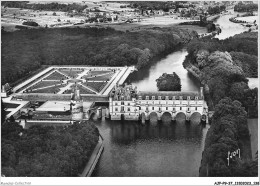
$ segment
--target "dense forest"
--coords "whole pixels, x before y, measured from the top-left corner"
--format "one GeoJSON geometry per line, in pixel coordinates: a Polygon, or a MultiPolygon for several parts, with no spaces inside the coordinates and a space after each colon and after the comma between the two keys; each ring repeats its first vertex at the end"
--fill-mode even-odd
{"type": "Polygon", "coordinates": [[[38,10],[53,11],[57,11],[70,12],[74,10],[81,12],[86,8],[89,7],[86,5],[81,5],[77,3],[67,4],[63,4],[54,2],[50,3],[43,4],[37,3],[33,4],[35,3],[27,4],[30,2],[28,1],[1,1],[1,6],[12,8],[18,8],[29,9],[38,10]]]}
{"type": "Polygon", "coordinates": [[[249,131],[247,125],[247,112],[252,106],[256,111],[258,108],[258,88],[250,89],[248,86],[248,81],[246,77],[257,77],[257,54],[257,33],[243,33],[225,40],[211,39],[197,39],[190,42],[187,47],[188,53],[183,64],[186,69],[198,79],[204,85],[205,91],[205,97],[209,106],[210,110],[214,110],[214,114],[211,122],[211,126],[207,134],[200,172],[200,176],[257,176],[257,159],[248,160],[243,157],[241,159],[235,158],[231,166],[227,166],[226,156],[226,152],[234,150],[238,148],[242,149],[242,154],[245,154],[245,146],[242,141],[249,141],[249,131]]]}
{"type": "Polygon", "coordinates": [[[205,143],[205,149],[203,153],[202,161],[202,165],[200,169],[200,176],[219,177],[253,177],[258,175],[258,158],[256,153],[254,160],[249,160],[243,155],[241,159],[237,156],[230,159],[229,165],[227,165],[227,152],[233,152],[237,150],[237,149],[241,149],[241,154],[245,153],[243,152],[244,148],[241,141],[243,139],[249,138],[248,134],[249,136],[247,125],[247,114],[239,101],[234,101],[229,98],[224,98],[216,105],[215,112],[212,120],[210,129],[208,131],[205,143]]]}
{"type": "Polygon", "coordinates": [[[43,65],[77,65],[108,66],[115,66],[136,65],[138,69],[146,66],[152,57],[164,54],[171,52],[190,40],[194,37],[197,37],[197,33],[193,31],[185,30],[174,28],[157,28],[132,32],[125,32],[117,31],[111,28],[80,28],[34,29],[17,31],[10,33],[2,32],[2,64],[1,72],[2,84],[7,83],[12,83],[23,77],[28,73],[37,69],[43,65]]]}
{"type": "Polygon", "coordinates": [[[99,135],[98,129],[91,123],[87,122],[79,124],[75,124],[64,128],[62,127],[51,127],[33,126],[30,128],[25,130],[15,122],[6,122],[1,124],[1,174],[5,176],[12,177],[74,177],[81,174],[90,156],[98,141],[99,135]]]}

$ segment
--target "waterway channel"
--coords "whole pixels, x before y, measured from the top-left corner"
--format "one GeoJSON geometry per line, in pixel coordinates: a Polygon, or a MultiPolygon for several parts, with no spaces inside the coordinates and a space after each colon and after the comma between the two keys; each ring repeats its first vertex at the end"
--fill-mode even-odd
{"type": "MultiPolygon", "coordinates": [[[[104,139],[104,151],[92,175],[102,177],[111,177],[132,176],[136,177],[140,176],[147,177],[151,176],[156,177],[195,177],[199,175],[199,170],[206,134],[209,126],[201,126],[198,121],[193,121],[188,125],[181,117],[174,123],[161,123],[154,126],[148,124],[144,126],[137,122],[129,121],[111,121],[103,119],[95,121],[96,125],[104,139]]],[[[182,63],[188,52],[184,49],[177,51],[154,63],[148,68],[133,73],[128,80],[141,91],[157,91],[156,80],[163,73],[170,73],[175,72],[180,76],[182,87],[182,91],[194,91],[198,90],[200,85],[188,75],[187,71],[183,68],[182,63]]],[[[223,29],[228,25],[234,25],[228,19],[231,15],[225,15],[220,18],[221,22],[216,21],[222,26],[222,31],[223,37],[228,37],[233,35],[233,29],[223,29]]],[[[244,28],[241,28],[240,32],[244,32],[244,28]]]]}

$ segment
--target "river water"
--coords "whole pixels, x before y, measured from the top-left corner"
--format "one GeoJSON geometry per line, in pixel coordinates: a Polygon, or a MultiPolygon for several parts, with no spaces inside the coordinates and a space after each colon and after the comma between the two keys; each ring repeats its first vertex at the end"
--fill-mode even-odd
{"type": "MultiPolygon", "coordinates": [[[[131,121],[112,121],[103,119],[101,120],[96,120],[95,123],[104,139],[104,151],[92,175],[102,177],[119,177],[123,176],[132,177],[136,177],[140,176],[145,177],[195,177],[199,175],[199,169],[206,135],[209,125],[201,126],[196,118],[188,124],[181,118],[177,118],[176,123],[160,123],[155,126],[147,124],[142,126],[140,123],[131,121]]],[[[182,91],[194,91],[199,90],[199,84],[188,75],[187,71],[183,68],[182,63],[188,51],[182,49],[171,54],[153,63],[148,67],[130,75],[128,82],[136,86],[139,91],[157,91],[156,80],[163,73],[170,73],[175,72],[180,76],[182,87],[182,91]]],[[[234,30],[238,30],[237,26],[227,20],[231,15],[227,15],[220,18],[218,22],[222,27],[222,35],[219,35],[220,38],[228,37],[234,35],[234,30]]],[[[242,26],[238,24],[240,29],[238,33],[244,32],[242,26]]]]}

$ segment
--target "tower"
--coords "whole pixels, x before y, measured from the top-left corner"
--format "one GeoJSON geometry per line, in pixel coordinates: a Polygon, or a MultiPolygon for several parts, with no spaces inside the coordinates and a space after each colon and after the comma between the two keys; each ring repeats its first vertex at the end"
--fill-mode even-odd
{"type": "Polygon", "coordinates": [[[80,92],[78,88],[77,83],[76,84],[76,85],[74,89],[74,91],[71,95],[71,108],[72,120],[80,121],[83,120],[83,101],[80,95],[80,92]]]}

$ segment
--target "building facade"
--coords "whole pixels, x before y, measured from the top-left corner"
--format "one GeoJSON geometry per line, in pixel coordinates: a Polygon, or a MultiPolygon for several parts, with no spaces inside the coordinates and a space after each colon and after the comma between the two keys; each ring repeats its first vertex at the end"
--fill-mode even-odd
{"type": "Polygon", "coordinates": [[[146,120],[150,120],[151,116],[157,117],[157,120],[161,120],[161,119],[164,114],[169,116],[173,120],[175,120],[177,115],[181,113],[185,115],[185,119],[189,121],[192,114],[197,113],[201,114],[200,115],[204,120],[207,116],[208,108],[203,95],[203,88],[202,86],[199,92],[185,92],[173,91],[145,92],[141,91],[137,92],[137,89],[132,87],[131,85],[126,85],[128,86],[123,87],[116,86],[112,91],[109,98],[109,109],[111,120],[119,120],[123,119],[128,120],[140,120],[143,122],[146,120]]]}

